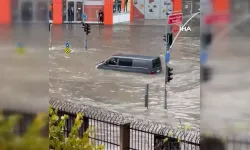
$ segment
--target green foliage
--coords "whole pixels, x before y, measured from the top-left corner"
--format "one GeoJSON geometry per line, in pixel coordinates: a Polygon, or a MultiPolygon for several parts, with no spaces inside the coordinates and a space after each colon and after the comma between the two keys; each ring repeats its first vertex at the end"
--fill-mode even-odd
{"type": "MultiPolygon", "coordinates": [[[[180,125],[181,126],[176,128],[182,131],[184,131],[184,136],[185,138],[187,134],[186,133],[191,130],[191,125],[189,124],[185,124],[183,125],[180,120],[179,118],[180,125]]],[[[168,142],[168,137],[174,137],[172,131],[170,131],[167,136],[167,137],[163,139],[164,144],[165,143],[168,142]]],[[[180,143],[181,141],[180,137],[175,137],[177,138],[177,142],[180,143]]]]}
{"type": "Polygon", "coordinates": [[[49,142],[47,138],[41,136],[41,129],[46,125],[47,115],[43,113],[37,115],[36,117],[25,133],[21,136],[16,136],[18,135],[14,134],[13,130],[21,118],[21,116],[16,114],[17,115],[13,115],[6,117],[1,113],[0,114],[0,149],[3,150],[18,150],[16,149],[25,150],[35,150],[33,149],[40,150],[47,150],[49,146],[47,146],[49,142]]]}
{"type": "Polygon", "coordinates": [[[75,121],[70,133],[69,132],[69,137],[65,138],[64,136],[63,129],[65,126],[65,121],[69,118],[67,115],[63,115],[60,119],[58,115],[57,116],[57,111],[50,108],[49,111],[49,116],[45,113],[40,113],[36,116],[34,120],[28,128],[25,133],[20,136],[18,136],[13,132],[15,127],[23,116],[16,114],[17,115],[4,116],[0,111],[0,150],[48,150],[48,145],[51,149],[58,150],[104,150],[104,146],[102,145],[97,146],[87,137],[91,134],[95,133],[95,130],[93,128],[89,128],[86,132],[83,133],[83,137],[81,138],[78,137],[79,133],[79,129],[83,122],[83,114],[77,114],[75,121]],[[41,136],[41,131],[45,126],[49,121],[49,138],[41,136]]]}
{"type": "Polygon", "coordinates": [[[93,132],[90,127],[86,132],[83,133],[83,137],[81,138],[78,137],[79,133],[79,130],[83,122],[83,114],[79,113],[77,115],[74,121],[74,125],[72,127],[68,137],[64,139],[64,134],[63,129],[65,126],[65,121],[70,117],[67,115],[63,115],[60,119],[57,114],[57,110],[52,110],[54,109],[50,108],[49,113],[49,125],[50,129],[49,130],[49,144],[50,148],[52,148],[56,150],[62,150],[60,149],[67,150],[104,150],[104,146],[102,145],[96,147],[95,144],[90,141],[88,137],[93,132]]]}

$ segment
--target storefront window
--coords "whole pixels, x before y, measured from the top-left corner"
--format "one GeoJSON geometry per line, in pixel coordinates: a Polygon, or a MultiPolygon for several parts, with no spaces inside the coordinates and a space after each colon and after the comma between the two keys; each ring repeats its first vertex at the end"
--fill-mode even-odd
{"type": "Polygon", "coordinates": [[[117,13],[121,13],[121,0],[114,0],[113,7],[113,13],[116,14],[117,13]]]}
{"type": "Polygon", "coordinates": [[[63,21],[67,21],[67,14],[68,14],[66,5],[67,1],[65,0],[63,0],[63,4],[62,9],[63,7],[63,13],[62,11],[63,15],[62,14],[63,17],[63,21]]]}
{"type": "Polygon", "coordinates": [[[27,2],[23,2],[21,6],[21,20],[24,21],[32,21],[33,17],[33,3],[28,1],[27,2]]]}
{"type": "Polygon", "coordinates": [[[37,8],[36,12],[36,16],[37,20],[42,21],[47,21],[48,17],[48,3],[44,2],[37,2],[37,7],[35,8],[37,8]]]}
{"type": "Polygon", "coordinates": [[[114,14],[121,13],[125,13],[130,12],[130,8],[131,0],[114,0],[113,3],[113,12],[114,14]]]}
{"type": "Polygon", "coordinates": [[[125,0],[124,8],[124,12],[130,12],[131,0],[125,0]]]}
{"type": "Polygon", "coordinates": [[[11,2],[12,6],[12,10],[11,8],[12,12],[12,18],[13,22],[17,21],[18,19],[18,0],[12,0],[12,4],[11,2]]]}

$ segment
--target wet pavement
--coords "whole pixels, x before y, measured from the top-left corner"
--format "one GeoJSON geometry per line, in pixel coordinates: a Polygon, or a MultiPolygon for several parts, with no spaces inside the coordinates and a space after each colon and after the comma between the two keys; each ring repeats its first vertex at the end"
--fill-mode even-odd
{"type": "Polygon", "coordinates": [[[96,64],[106,59],[112,55],[119,53],[138,54],[154,56],[163,56],[164,50],[163,34],[165,31],[165,26],[147,25],[141,25],[139,22],[132,25],[101,26],[95,25],[91,25],[91,32],[88,38],[88,49],[84,50],[84,32],[80,25],[53,25],[52,32],[52,46],[49,52],[50,74],[50,91],[51,97],[82,103],[104,108],[121,113],[155,121],[167,122],[172,125],[179,125],[179,117],[182,123],[192,123],[194,128],[199,128],[200,112],[200,83],[199,42],[199,27],[191,32],[181,34],[173,48],[170,65],[174,68],[174,79],[168,85],[168,110],[164,110],[164,74],[154,75],[148,75],[102,70],[95,69],[96,64]],[[144,108],[144,96],[146,84],[149,84],[149,109],[144,108]],[[70,47],[72,51],[70,54],[64,54],[65,42],[70,42],[70,47]]]}

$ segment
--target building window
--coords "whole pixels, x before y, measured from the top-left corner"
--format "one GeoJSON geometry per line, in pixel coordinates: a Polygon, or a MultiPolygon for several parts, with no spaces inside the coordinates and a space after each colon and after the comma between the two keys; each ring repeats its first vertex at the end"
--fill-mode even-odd
{"type": "Polygon", "coordinates": [[[131,0],[113,0],[113,13],[116,14],[121,13],[125,13],[130,12],[130,8],[131,0]]]}
{"type": "Polygon", "coordinates": [[[113,6],[113,11],[114,15],[116,13],[121,13],[121,0],[114,0],[113,3],[114,1],[113,6]]]}
{"type": "Polygon", "coordinates": [[[130,10],[131,0],[124,0],[124,12],[130,12],[130,10]]]}
{"type": "Polygon", "coordinates": [[[12,18],[13,22],[17,21],[18,19],[18,0],[12,0],[12,4],[11,2],[12,6],[12,10],[11,8],[12,12],[12,18]]]}
{"type": "Polygon", "coordinates": [[[33,6],[32,2],[26,1],[28,2],[23,2],[21,6],[21,20],[24,21],[32,21],[33,17],[33,6]]]}
{"type": "Polygon", "coordinates": [[[48,17],[48,3],[44,2],[37,2],[37,8],[36,6],[37,10],[34,12],[36,12],[36,16],[37,20],[42,21],[47,21],[48,17]]]}
{"type": "Polygon", "coordinates": [[[50,2],[49,5],[49,20],[53,20],[53,2],[50,2]]]}
{"type": "Polygon", "coordinates": [[[62,5],[63,10],[62,14],[63,13],[62,15],[63,17],[63,21],[67,21],[67,16],[68,12],[66,4],[67,4],[67,1],[65,0],[63,0],[63,5],[62,3],[63,7],[62,5]]]}

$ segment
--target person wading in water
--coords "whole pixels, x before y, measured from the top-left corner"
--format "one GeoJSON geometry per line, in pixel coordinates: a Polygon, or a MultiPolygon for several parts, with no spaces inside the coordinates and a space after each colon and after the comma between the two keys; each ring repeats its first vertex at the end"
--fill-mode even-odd
{"type": "Polygon", "coordinates": [[[103,24],[104,22],[104,14],[102,10],[100,10],[99,13],[99,20],[100,24],[103,24]]]}

